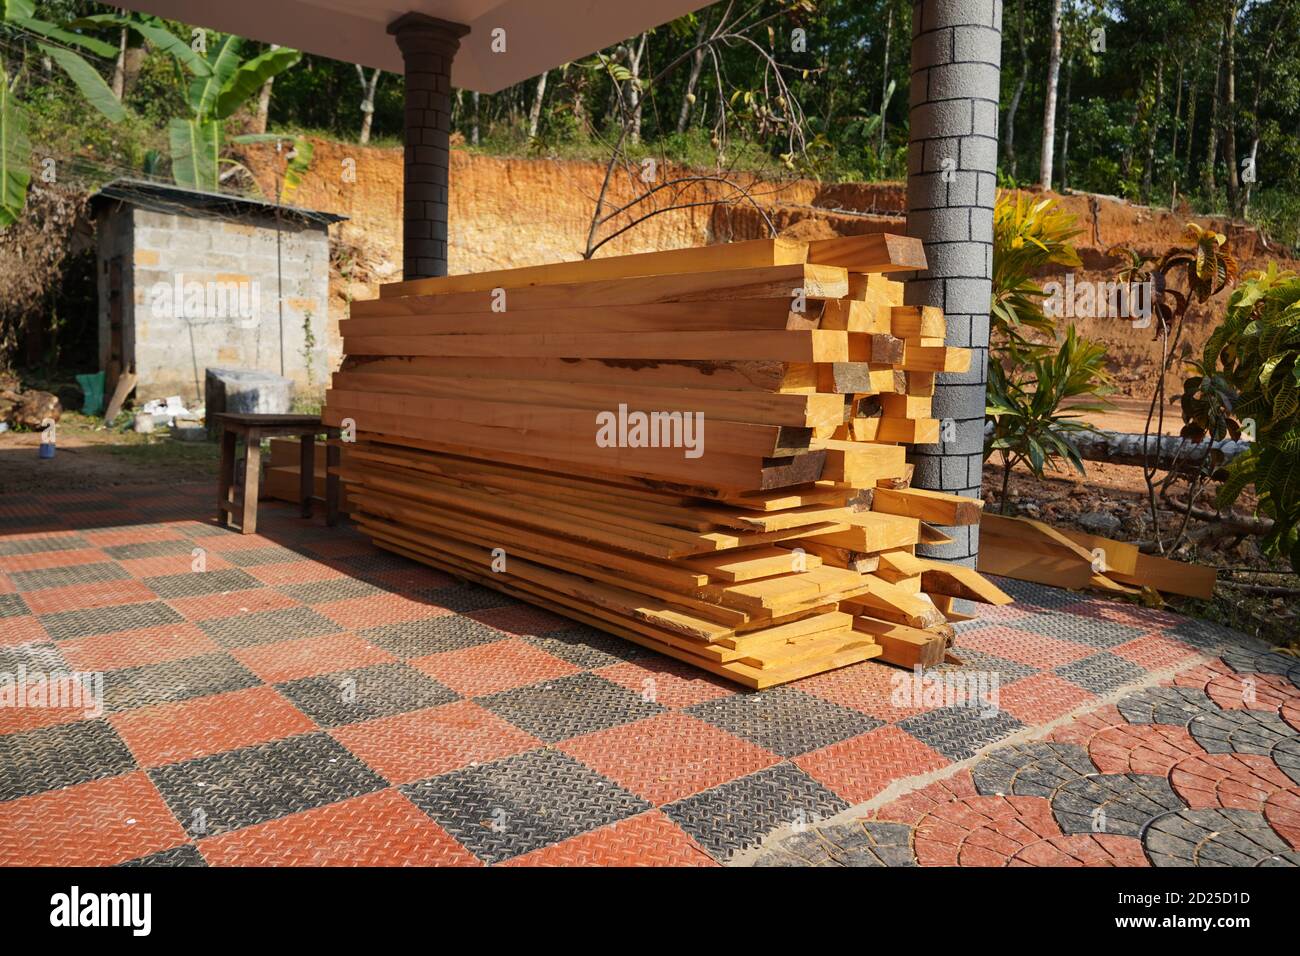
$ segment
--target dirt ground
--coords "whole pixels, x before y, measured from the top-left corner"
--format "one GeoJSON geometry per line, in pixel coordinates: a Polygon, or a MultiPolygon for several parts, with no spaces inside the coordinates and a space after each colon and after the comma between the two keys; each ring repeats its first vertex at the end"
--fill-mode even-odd
{"type": "Polygon", "coordinates": [[[85,490],[127,485],[155,484],[164,485],[197,481],[215,481],[218,457],[217,444],[181,442],[171,439],[164,429],[160,434],[144,435],[101,428],[98,420],[66,412],[57,427],[56,453],[54,459],[39,459],[40,432],[7,432],[0,434],[0,494],[32,490],[85,490]]]}

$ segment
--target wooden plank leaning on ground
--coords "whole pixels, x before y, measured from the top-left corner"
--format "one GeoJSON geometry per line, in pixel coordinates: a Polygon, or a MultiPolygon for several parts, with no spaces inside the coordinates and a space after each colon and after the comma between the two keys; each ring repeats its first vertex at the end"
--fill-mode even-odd
{"type": "Polygon", "coordinates": [[[839,266],[855,272],[879,272],[908,271],[927,268],[923,246],[919,240],[884,233],[809,242],[780,238],[717,244],[712,246],[589,259],[465,275],[413,280],[382,285],[379,294],[385,298],[419,295],[442,295],[451,293],[649,276],[675,275],[810,263],[839,266]]]}

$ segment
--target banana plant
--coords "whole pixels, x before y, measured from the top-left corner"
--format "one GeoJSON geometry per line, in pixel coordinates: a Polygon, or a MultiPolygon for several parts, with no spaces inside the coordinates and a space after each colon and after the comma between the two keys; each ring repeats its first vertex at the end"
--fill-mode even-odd
{"type": "Polygon", "coordinates": [[[288,154],[283,178],[280,183],[278,202],[282,205],[291,204],[311,163],[313,156],[313,147],[310,141],[301,136],[295,137],[276,134],[248,134],[234,137],[232,141],[241,144],[274,143],[279,150],[285,142],[291,142],[291,148],[288,154]]]}
{"type": "Polygon", "coordinates": [[[198,190],[217,192],[222,161],[223,123],[260,90],[263,84],[296,64],[301,57],[301,52],[285,48],[271,49],[247,61],[241,61],[242,40],[227,35],[203,60],[207,72],[193,76],[185,93],[190,113],[188,117],[171,119],[168,129],[173,178],[178,185],[198,190]]]}
{"type": "MultiPolygon", "coordinates": [[[[34,39],[36,47],[67,75],[90,105],[112,122],[119,122],[124,116],[123,108],[95,67],[76,50],[82,50],[100,57],[114,57],[118,49],[102,41],[36,18],[34,0],[0,0],[0,35],[15,35],[34,39]]],[[[31,148],[26,133],[27,124],[21,105],[14,95],[9,76],[0,70],[0,229],[10,224],[22,214],[30,181],[31,148]]]]}

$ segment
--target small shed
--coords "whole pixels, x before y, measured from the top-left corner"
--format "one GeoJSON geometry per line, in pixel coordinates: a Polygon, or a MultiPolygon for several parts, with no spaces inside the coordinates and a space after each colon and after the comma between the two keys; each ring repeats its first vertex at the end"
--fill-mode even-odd
{"type": "Polygon", "coordinates": [[[347,217],[246,198],[190,190],[152,182],[117,179],[91,197],[97,228],[98,319],[100,367],[106,371],[106,388],[110,393],[123,370],[135,371],[137,400],[179,395],[192,407],[203,402],[204,370],[209,367],[238,368],[281,373],[307,394],[320,392],[328,381],[329,227],[347,217]]]}

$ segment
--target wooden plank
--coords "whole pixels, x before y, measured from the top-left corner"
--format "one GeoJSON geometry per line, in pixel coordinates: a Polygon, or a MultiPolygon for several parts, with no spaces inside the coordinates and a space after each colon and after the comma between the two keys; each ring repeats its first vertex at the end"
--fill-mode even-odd
{"type": "Polygon", "coordinates": [[[103,418],[104,422],[111,422],[118,416],[127,398],[136,385],[138,377],[134,371],[125,371],[119,375],[110,400],[105,410],[103,418]]]}
{"type": "Polygon", "coordinates": [[[554,333],[498,335],[492,333],[459,335],[352,336],[344,338],[344,350],[353,355],[386,355],[473,358],[488,357],[606,359],[676,361],[746,360],[810,363],[831,363],[848,361],[847,333],[818,330],[734,333],[730,332],[554,333]]]}
{"type": "Polygon", "coordinates": [[[812,241],[808,244],[807,261],[811,263],[839,266],[851,272],[880,273],[923,270],[927,267],[923,244],[919,239],[883,233],[812,241]]]}
{"type": "Polygon", "coordinates": [[[898,306],[890,309],[890,323],[892,334],[904,339],[938,337],[942,338],[946,332],[946,322],[942,309],[931,306],[898,306]]]}
{"type": "Polygon", "coordinates": [[[915,488],[897,489],[877,488],[873,500],[873,510],[887,514],[902,515],[945,526],[962,526],[979,524],[984,502],[980,499],[915,488]]]}

